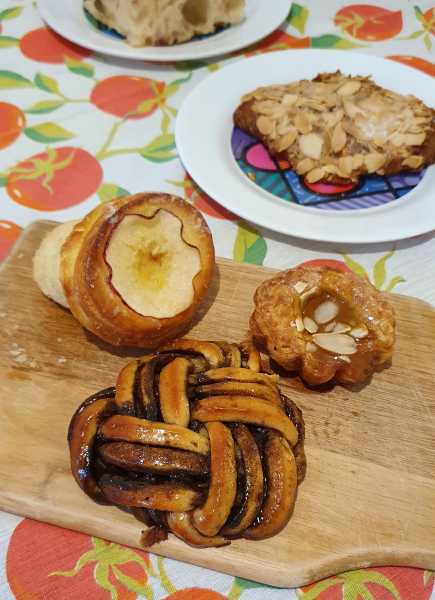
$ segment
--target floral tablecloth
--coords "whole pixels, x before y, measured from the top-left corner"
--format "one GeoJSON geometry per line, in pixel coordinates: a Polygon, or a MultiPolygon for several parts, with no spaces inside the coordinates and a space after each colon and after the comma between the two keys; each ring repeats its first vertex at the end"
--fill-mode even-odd
{"type": "MultiPolygon", "coordinates": [[[[283,269],[310,260],[366,274],[378,288],[419,297],[435,305],[435,279],[432,274],[435,255],[435,238],[433,233],[400,242],[363,247],[306,242],[266,232],[221,208],[193,183],[177,158],[173,133],[177,110],[188,91],[211,72],[234,60],[256,53],[291,48],[337,48],[385,56],[434,76],[435,6],[426,0],[383,0],[366,4],[350,4],[341,0],[303,0],[289,5],[289,16],[283,27],[255,46],[229,58],[170,65],[134,63],[97,56],[54,35],[43,24],[32,0],[1,0],[0,13],[0,259],[5,257],[24,226],[36,219],[68,220],[83,215],[98,203],[124,194],[147,190],[158,190],[181,194],[204,213],[213,232],[218,255],[283,269]]],[[[435,600],[434,573],[410,568],[374,568],[346,573],[298,590],[280,590],[177,562],[41,523],[0,513],[0,598],[30,600],[54,599],[132,600],[136,598],[177,600],[268,599],[300,598],[306,600],[435,600]]]]}

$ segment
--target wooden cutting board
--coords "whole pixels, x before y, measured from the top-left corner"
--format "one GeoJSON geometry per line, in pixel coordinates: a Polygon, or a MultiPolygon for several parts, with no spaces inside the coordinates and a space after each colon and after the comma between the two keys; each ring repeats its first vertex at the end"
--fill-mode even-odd
{"type": "MultiPolygon", "coordinates": [[[[398,338],[392,367],[374,376],[367,385],[349,387],[325,386],[319,391],[305,388],[296,377],[281,381],[304,412],[306,424],[307,477],[300,488],[293,517],[285,530],[274,538],[262,542],[238,541],[223,549],[194,550],[171,535],[169,540],[152,548],[155,553],[284,588],[298,586],[344,570],[377,565],[406,565],[435,570],[435,310],[417,299],[391,295],[397,314],[398,338]]],[[[33,282],[31,272],[32,255],[43,235],[53,224],[40,222],[32,225],[24,233],[0,273],[0,319],[2,340],[0,350],[0,509],[140,548],[141,524],[120,510],[96,505],[81,492],[70,475],[66,439],[67,426],[74,409],[92,392],[111,385],[128,356],[102,343],[84,331],[70,313],[43,297],[33,282]]],[[[188,335],[204,339],[241,340],[246,334],[254,289],[273,272],[266,269],[219,259],[219,276],[215,281],[207,311],[188,335]]]]}

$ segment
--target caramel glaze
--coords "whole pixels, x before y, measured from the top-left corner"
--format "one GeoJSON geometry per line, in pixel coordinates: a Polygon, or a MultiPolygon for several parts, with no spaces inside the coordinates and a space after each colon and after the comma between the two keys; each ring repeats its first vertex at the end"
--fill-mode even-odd
{"type": "MultiPolygon", "coordinates": [[[[355,339],[357,350],[356,354],[348,355],[350,365],[338,355],[318,347],[314,354],[318,361],[330,366],[334,366],[339,362],[351,367],[352,371],[352,376],[361,380],[366,378],[373,369],[373,338],[368,324],[358,317],[357,311],[345,301],[338,297],[332,295],[326,291],[322,290],[319,294],[314,296],[307,301],[302,310],[302,318],[307,317],[314,319],[314,314],[319,305],[327,301],[332,301],[339,307],[339,311],[333,321],[346,324],[353,328],[359,327],[363,325],[367,326],[368,334],[365,338],[355,339]]],[[[303,335],[307,342],[311,340],[312,335],[306,329],[303,335]]],[[[319,325],[318,333],[326,333],[325,328],[329,323],[319,325]]],[[[370,315],[368,319],[370,322],[370,315]]]]}

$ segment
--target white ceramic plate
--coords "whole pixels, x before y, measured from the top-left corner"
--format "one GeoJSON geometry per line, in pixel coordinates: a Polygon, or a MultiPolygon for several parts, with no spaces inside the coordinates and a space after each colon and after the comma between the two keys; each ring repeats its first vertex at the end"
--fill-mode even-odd
{"type": "Polygon", "coordinates": [[[108,34],[97,30],[89,23],[83,12],[83,0],[38,0],[38,7],[41,15],[45,22],[60,35],[81,46],[103,54],[135,60],[164,61],[181,61],[202,59],[232,52],[250,45],[263,38],[276,29],[284,20],[288,14],[290,5],[288,0],[274,0],[270,2],[263,0],[246,0],[246,17],[242,23],[225,29],[220,32],[205,38],[172,46],[133,48],[124,41],[108,34]]]}
{"type": "Polygon", "coordinates": [[[291,50],[269,53],[239,61],[207,77],[186,98],[179,112],[176,125],[176,143],[180,157],[186,169],[201,188],[224,207],[248,220],[278,232],[312,240],[348,243],[363,243],[389,241],[415,236],[435,229],[435,166],[430,167],[419,184],[405,196],[382,206],[357,210],[324,211],[287,202],[264,190],[249,180],[236,163],[231,147],[231,136],[233,128],[232,115],[242,95],[260,86],[288,82],[304,78],[312,78],[322,71],[333,71],[340,69],[343,73],[355,75],[371,75],[376,83],[400,93],[412,93],[423,100],[428,106],[435,106],[435,80],[414,69],[389,60],[353,52],[333,50],[291,50]]]}

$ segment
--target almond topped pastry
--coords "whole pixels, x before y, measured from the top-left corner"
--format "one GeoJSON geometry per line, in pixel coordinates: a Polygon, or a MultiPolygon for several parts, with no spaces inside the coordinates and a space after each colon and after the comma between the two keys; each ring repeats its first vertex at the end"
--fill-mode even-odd
{"type": "Polygon", "coordinates": [[[395,339],[395,321],[393,309],[384,294],[380,292],[368,281],[352,273],[347,273],[324,267],[298,267],[281,273],[260,285],[254,296],[255,307],[250,323],[254,339],[280,366],[289,371],[297,371],[308,384],[317,385],[333,379],[340,383],[354,383],[363,381],[392,358],[395,339]]]}
{"type": "Polygon", "coordinates": [[[284,528],[292,514],[298,485],[305,475],[304,424],[301,412],[295,404],[281,393],[277,385],[278,376],[262,373],[259,353],[250,343],[237,344],[181,339],[166,344],[155,353],[127,364],[120,372],[115,387],[103,390],[87,399],[77,410],[71,421],[68,434],[72,474],[82,490],[96,502],[113,504],[131,511],[135,517],[149,525],[142,538],[145,546],[161,541],[171,532],[192,546],[201,547],[223,546],[240,537],[256,540],[272,537],[284,528]]]}
{"type": "Polygon", "coordinates": [[[81,221],[59,225],[46,236],[34,257],[34,276],[43,293],[69,309],[84,327],[111,344],[153,347],[179,334],[189,323],[206,293],[214,271],[214,249],[210,232],[200,213],[181,198],[164,194],[148,193],[117,199],[97,207],[81,221]]]}
{"type": "Polygon", "coordinates": [[[125,36],[127,43],[133,46],[158,45],[170,45],[187,41],[196,35],[210,34],[223,25],[235,24],[241,21],[244,15],[245,0],[84,0],[84,6],[98,21],[125,36]]]}
{"type": "Polygon", "coordinates": [[[303,80],[285,85],[277,85],[259,88],[244,96],[234,115],[234,121],[236,125],[262,141],[272,155],[288,161],[293,169],[311,183],[321,181],[335,183],[356,181],[364,174],[392,175],[403,171],[417,169],[435,162],[435,111],[413,96],[404,96],[376,85],[369,77],[346,76],[339,72],[333,73],[322,73],[312,80],[303,80]]]}

